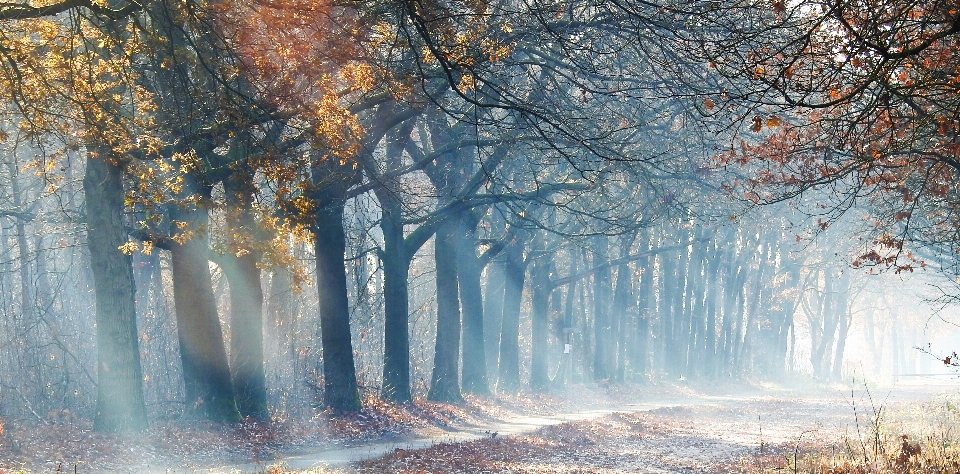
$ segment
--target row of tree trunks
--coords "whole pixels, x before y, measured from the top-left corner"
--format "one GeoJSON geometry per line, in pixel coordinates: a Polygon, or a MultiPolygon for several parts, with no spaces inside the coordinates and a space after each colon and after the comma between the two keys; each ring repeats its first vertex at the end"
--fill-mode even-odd
{"type": "MultiPolygon", "coordinates": [[[[685,244],[695,237],[688,232],[675,232],[671,240],[647,231],[638,246],[628,237],[621,241],[619,255],[625,258],[634,248],[651,249],[667,241],[679,242],[678,251],[611,266],[608,237],[593,237],[591,285],[566,284],[564,316],[554,324],[561,345],[580,339],[580,350],[593,361],[585,371],[593,378],[623,381],[643,375],[651,369],[651,356],[657,356],[665,373],[676,377],[717,376],[717,366],[735,367],[728,375],[743,373],[759,359],[776,361],[771,367],[786,367],[786,344],[793,322],[786,314],[763,313],[764,303],[774,297],[768,283],[780,269],[781,250],[761,243],[781,237],[740,235],[733,249],[721,249],[714,243],[685,244]],[[653,341],[662,341],[660,348],[650,346],[653,341]]],[[[550,279],[555,270],[541,235],[510,231],[500,263],[487,271],[488,294],[483,299],[481,281],[485,261],[476,255],[478,217],[469,212],[458,212],[405,236],[399,199],[384,190],[378,194],[382,209],[385,320],[383,397],[402,403],[410,399],[407,273],[413,253],[436,231],[438,326],[430,399],[459,401],[461,359],[465,392],[486,393],[489,389],[486,349],[496,350],[497,389],[505,394],[520,390],[520,310],[527,269],[530,273],[533,333],[530,386],[538,391],[550,388],[551,315],[550,298],[557,287],[550,279]],[[499,321],[499,332],[486,332],[492,321],[499,321]]],[[[258,251],[238,240],[230,243],[239,250],[222,261],[231,289],[231,361],[228,365],[205,257],[210,250],[204,233],[209,224],[204,207],[171,209],[172,219],[187,223],[194,235],[171,248],[175,301],[187,400],[191,409],[205,418],[234,422],[241,415],[268,418],[263,371],[263,291],[259,284],[258,251]]],[[[324,393],[326,404],[341,411],[361,408],[350,332],[348,290],[344,260],[346,245],[343,218],[346,188],[332,189],[317,181],[315,245],[323,351],[324,393]]],[[[849,318],[825,320],[813,352],[818,372],[839,373],[844,346],[830,337],[845,337],[849,318]],[[828,360],[822,355],[829,347],[838,355],[828,360]]],[[[234,235],[253,227],[250,198],[239,175],[225,183],[230,207],[247,212],[227,221],[234,235]]],[[[569,251],[570,269],[576,272],[582,253],[569,251]]],[[[835,304],[825,297],[819,303],[824,314],[835,304]]],[[[198,184],[194,188],[209,200],[209,188],[198,184]]]]}

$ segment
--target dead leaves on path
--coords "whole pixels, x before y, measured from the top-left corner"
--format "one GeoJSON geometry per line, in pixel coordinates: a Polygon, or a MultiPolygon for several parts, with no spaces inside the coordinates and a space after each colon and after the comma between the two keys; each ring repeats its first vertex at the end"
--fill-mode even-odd
{"type": "Polygon", "coordinates": [[[595,473],[632,472],[648,467],[689,472],[711,472],[729,453],[717,456],[715,460],[686,457],[686,450],[707,450],[717,448],[708,441],[688,436],[670,418],[654,414],[616,413],[595,420],[565,423],[541,429],[529,436],[515,437],[498,437],[463,443],[443,443],[424,450],[398,450],[383,458],[362,463],[357,471],[363,473],[482,473],[595,473]]]}
{"type": "MultiPolygon", "coordinates": [[[[293,420],[294,415],[275,414],[277,421],[266,423],[249,422],[236,425],[221,425],[203,422],[179,420],[155,420],[147,432],[131,437],[93,433],[91,421],[82,419],[53,424],[40,423],[36,420],[2,421],[0,436],[0,473],[24,469],[31,472],[55,472],[59,465],[64,472],[72,471],[75,465],[80,472],[135,473],[162,470],[167,467],[182,469],[194,469],[235,464],[258,463],[265,465],[291,451],[316,451],[358,444],[379,439],[421,435],[443,431],[459,425],[476,425],[521,415],[540,415],[552,412],[575,410],[573,403],[556,396],[544,395],[476,398],[467,396],[464,404],[452,405],[418,400],[411,404],[397,405],[385,402],[368,393],[364,398],[364,410],[356,413],[337,413],[327,410],[307,414],[307,419],[293,420]]],[[[578,398],[579,407],[585,402],[578,398]]]]}

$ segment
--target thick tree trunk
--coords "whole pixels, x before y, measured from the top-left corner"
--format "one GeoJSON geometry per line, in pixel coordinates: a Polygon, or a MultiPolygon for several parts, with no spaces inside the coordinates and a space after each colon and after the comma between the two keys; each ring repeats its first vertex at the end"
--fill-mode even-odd
{"type": "Polygon", "coordinates": [[[323,354],[324,393],[325,405],[339,411],[359,411],[361,407],[352,346],[346,270],[344,262],[346,247],[345,231],[343,225],[344,201],[336,196],[329,199],[319,199],[316,213],[315,234],[316,275],[319,298],[320,332],[323,354]]]}
{"type": "Polygon", "coordinates": [[[500,345],[498,391],[502,393],[516,393],[520,388],[520,370],[519,329],[522,294],[525,276],[525,265],[523,259],[524,243],[518,236],[505,248],[505,286],[504,290],[500,345]]]}
{"type": "Polygon", "coordinates": [[[259,268],[257,266],[261,254],[252,241],[256,238],[256,225],[252,212],[252,184],[249,172],[237,171],[224,184],[229,215],[227,219],[231,243],[228,254],[224,256],[225,269],[230,289],[231,338],[230,343],[231,368],[237,403],[241,416],[261,420],[269,420],[270,416],[268,408],[263,355],[263,307],[264,301],[259,268]]]}
{"type": "Polygon", "coordinates": [[[408,272],[410,263],[404,241],[401,206],[394,196],[385,191],[378,194],[383,214],[380,224],[384,239],[384,248],[381,256],[384,276],[384,303],[385,307],[384,338],[383,381],[381,396],[386,400],[398,403],[404,403],[412,400],[410,388],[408,309],[408,272]]]}
{"type": "Polygon", "coordinates": [[[83,182],[86,200],[87,238],[96,295],[96,327],[98,359],[97,367],[98,383],[97,407],[94,422],[94,431],[117,432],[142,430],[148,426],[142,386],[143,377],[138,342],[135,302],[135,287],[131,257],[117,249],[127,241],[123,217],[122,167],[107,162],[105,157],[87,159],[86,172],[83,182]]]}
{"type": "Polygon", "coordinates": [[[185,389],[185,400],[188,412],[212,421],[225,422],[235,422],[240,421],[220,322],[212,286],[208,258],[209,248],[206,233],[208,222],[206,209],[190,210],[175,209],[171,213],[173,220],[188,223],[187,230],[194,232],[181,244],[175,244],[171,249],[173,282],[178,334],[185,389]]]}
{"type": "Polygon", "coordinates": [[[455,236],[458,224],[457,220],[450,220],[439,229],[435,236],[435,252],[437,312],[437,328],[433,371],[428,399],[433,401],[456,402],[462,400],[459,384],[459,357],[461,322],[460,317],[460,307],[458,291],[457,258],[455,236]]]}
{"type": "MultiPolygon", "coordinates": [[[[611,287],[611,273],[608,266],[594,274],[594,347],[593,374],[594,380],[603,380],[610,379],[613,374],[613,368],[609,365],[611,353],[616,351],[611,336],[612,332],[610,311],[611,287]]],[[[594,267],[608,261],[608,245],[606,236],[596,237],[593,261],[594,267]]]]}
{"type": "Polygon", "coordinates": [[[475,236],[477,221],[469,213],[460,219],[460,229],[456,235],[457,251],[457,268],[463,324],[462,331],[462,391],[477,395],[485,395],[490,393],[488,381],[484,340],[484,318],[481,282],[481,264],[476,255],[477,246],[475,236]]]}
{"type": "MultiPolygon", "coordinates": [[[[611,314],[612,323],[617,330],[609,337],[611,344],[611,356],[616,356],[614,379],[621,383],[625,381],[626,363],[626,331],[629,319],[627,315],[631,312],[630,297],[633,292],[632,285],[632,273],[628,264],[623,264],[618,267],[611,314]],[[617,348],[613,354],[612,348],[617,348]]],[[[625,249],[622,254],[626,254],[629,249],[625,249]]],[[[612,360],[606,363],[611,367],[612,360]]]]}
{"type": "Polygon", "coordinates": [[[550,281],[550,272],[551,268],[549,257],[545,256],[534,262],[531,272],[532,299],[531,304],[532,324],[531,359],[530,386],[534,392],[542,392],[548,389],[550,382],[548,370],[549,339],[549,300],[553,287],[550,281]]]}
{"type": "Polygon", "coordinates": [[[499,358],[505,284],[506,280],[505,273],[505,261],[503,257],[492,261],[487,267],[483,301],[484,307],[483,311],[484,317],[484,348],[487,361],[487,372],[488,382],[491,387],[497,385],[499,374],[499,358]]]}

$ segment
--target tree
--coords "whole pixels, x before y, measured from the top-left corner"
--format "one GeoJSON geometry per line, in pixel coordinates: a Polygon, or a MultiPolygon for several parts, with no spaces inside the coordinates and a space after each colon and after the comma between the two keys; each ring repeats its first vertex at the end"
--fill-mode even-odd
{"type": "Polygon", "coordinates": [[[347,280],[344,260],[346,249],[343,219],[346,192],[353,182],[351,175],[356,173],[352,166],[345,165],[334,156],[314,157],[312,174],[317,191],[312,197],[316,208],[313,226],[320,308],[320,330],[323,347],[324,400],[327,405],[336,410],[359,411],[361,407],[354,361],[354,354],[351,337],[347,289],[347,280]]]}
{"type": "MultiPolygon", "coordinates": [[[[88,156],[84,186],[89,204],[87,208],[87,234],[91,255],[90,263],[96,290],[96,310],[98,353],[98,391],[95,429],[105,431],[131,431],[145,428],[147,421],[142,389],[142,371],[138,346],[131,260],[119,250],[126,241],[123,214],[122,158],[110,146],[116,131],[104,118],[121,112],[120,104],[90,93],[94,90],[112,92],[125,89],[123,82],[112,71],[112,67],[123,68],[129,62],[109,56],[121,43],[112,24],[106,27],[101,21],[112,18],[120,22],[137,9],[129,6],[115,10],[97,5],[67,2],[39,8],[17,4],[5,5],[0,11],[6,34],[0,40],[4,54],[1,87],[10,94],[6,99],[17,105],[26,129],[35,135],[76,133],[84,143],[88,156]],[[60,13],[78,9],[91,12],[91,17],[80,16],[78,23],[68,24],[55,17],[60,13]],[[87,40],[104,39],[98,48],[85,41],[57,42],[64,39],[83,39],[84,27],[102,28],[87,32],[87,40]]],[[[79,144],[66,141],[67,146],[79,144]]]]}
{"type": "Polygon", "coordinates": [[[955,147],[957,98],[951,78],[957,63],[958,20],[954,7],[936,2],[921,3],[840,1],[824,4],[800,3],[739,12],[739,18],[764,18],[769,20],[764,28],[726,25],[731,34],[722,41],[712,38],[697,43],[707,52],[701,59],[715,66],[720,79],[709,81],[717,104],[734,105],[750,126],[751,134],[745,134],[743,147],[724,155],[723,160],[734,159],[755,170],[756,175],[734,187],[760,201],[786,200],[815,188],[831,190],[827,203],[832,219],[857,202],[868,200],[879,223],[873,247],[865,249],[859,264],[892,266],[898,271],[909,271],[922,263],[903,252],[903,244],[909,241],[938,253],[936,242],[945,243],[953,231],[952,208],[947,197],[952,191],[952,176],[957,171],[955,147]],[[743,107],[770,107],[770,112],[743,115],[743,107]]]}
{"type": "Polygon", "coordinates": [[[127,240],[123,215],[122,167],[116,163],[111,163],[110,150],[101,149],[101,155],[87,158],[84,187],[87,203],[87,240],[91,255],[91,265],[97,297],[96,308],[98,351],[97,371],[98,375],[97,413],[94,426],[97,431],[135,431],[147,428],[147,419],[141,382],[143,377],[140,361],[134,299],[135,293],[131,257],[120,250],[127,240]]]}

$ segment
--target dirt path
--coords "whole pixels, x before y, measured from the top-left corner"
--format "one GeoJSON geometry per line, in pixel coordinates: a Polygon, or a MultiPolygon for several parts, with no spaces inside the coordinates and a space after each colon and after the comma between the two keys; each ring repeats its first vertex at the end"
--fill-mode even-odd
{"type": "Polygon", "coordinates": [[[900,386],[893,390],[874,390],[872,403],[863,390],[835,389],[815,392],[805,387],[786,389],[743,387],[731,384],[696,386],[661,384],[622,386],[577,386],[546,395],[470,398],[461,406],[421,402],[397,406],[369,397],[363,412],[342,417],[323,411],[293,416],[266,424],[219,425],[185,420],[157,420],[148,431],[131,437],[94,433],[88,421],[52,424],[0,419],[0,472],[165,473],[256,473],[275,468],[321,472],[664,472],[724,471],[759,454],[777,456],[801,443],[815,443],[866,430],[875,406],[888,408],[915,400],[927,400],[944,391],[958,392],[957,386],[900,386]]]}
{"type": "MultiPolygon", "coordinates": [[[[588,409],[555,415],[514,417],[504,420],[480,425],[464,426],[438,431],[430,436],[366,443],[360,446],[322,451],[288,457],[269,463],[293,470],[306,470],[314,468],[325,468],[342,467],[377,458],[398,451],[409,451],[427,448],[440,444],[463,443],[490,438],[520,437],[534,432],[542,428],[566,423],[587,422],[618,412],[644,412],[662,409],[671,409],[708,403],[707,399],[699,398],[691,398],[663,403],[639,403],[588,409]]],[[[261,463],[226,468],[216,471],[230,473],[253,473],[263,471],[265,466],[261,463]]]]}
{"type": "Polygon", "coordinates": [[[448,431],[414,439],[375,442],[346,449],[337,449],[292,456],[264,465],[249,465],[220,469],[215,472],[255,472],[278,466],[280,471],[340,472],[431,472],[442,473],[511,472],[537,473],[544,472],[743,472],[782,460],[785,455],[842,437],[868,436],[870,424],[881,406],[885,410],[922,400],[928,400],[940,393],[956,390],[956,386],[918,386],[873,391],[836,389],[819,392],[795,390],[770,390],[743,396],[688,394],[683,398],[635,403],[612,404],[550,416],[529,416],[448,431]]]}

